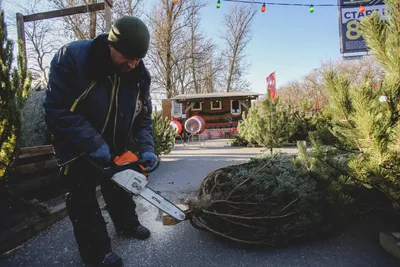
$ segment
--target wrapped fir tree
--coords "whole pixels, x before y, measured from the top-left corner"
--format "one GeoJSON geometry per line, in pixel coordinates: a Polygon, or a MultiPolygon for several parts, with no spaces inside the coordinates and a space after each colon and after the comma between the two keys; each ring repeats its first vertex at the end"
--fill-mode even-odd
{"type": "Polygon", "coordinates": [[[282,153],[274,154],[267,154],[251,159],[248,163],[220,168],[210,173],[203,181],[195,200],[190,200],[189,204],[192,214],[191,222],[195,227],[206,230],[217,235],[237,242],[273,246],[287,245],[328,235],[341,228],[350,214],[354,214],[355,210],[352,198],[344,192],[350,192],[347,185],[338,179],[331,179],[315,170],[315,165],[306,150],[304,142],[299,144],[300,152],[297,156],[282,153]]]}

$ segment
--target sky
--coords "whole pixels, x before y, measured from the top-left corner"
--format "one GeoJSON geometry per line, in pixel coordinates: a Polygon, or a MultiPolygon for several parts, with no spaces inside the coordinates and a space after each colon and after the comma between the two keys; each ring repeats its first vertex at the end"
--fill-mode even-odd
{"type": "MultiPolygon", "coordinates": [[[[300,79],[314,69],[319,67],[323,61],[341,59],[339,35],[338,7],[315,7],[314,13],[309,13],[309,7],[287,6],[267,6],[266,12],[262,13],[260,4],[259,11],[254,20],[252,29],[253,37],[245,51],[252,66],[248,69],[247,79],[251,84],[251,91],[266,94],[266,77],[275,70],[277,87],[290,81],[300,79]]],[[[235,3],[221,1],[221,9],[216,9],[216,1],[211,0],[202,13],[202,25],[206,33],[210,36],[215,36],[214,40],[216,40],[221,29],[221,24],[224,13],[228,11],[229,6],[235,3]]],[[[276,0],[271,2],[298,3],[310,5],[314,4],[337,4],[337,0],[276,0]]]]}
{"type": "MultiPolygon", "coordinates": [[[[272,71],[276,73],[277,88],[290,81],[300,79],[314,69],[319,67],[321,63],[330,60],[337,60],[341,58],[339,36],[338,7],[315,7],[315,12],[310,14],[308,4],[337,4],[337,0],[270,0],[270,2],[299,3],[307,5],[303,7],[267,5],[266,13],[261,13],[261,4],[258,5],[259,10],[252,24],[252,38],[245,51],[248,60],[251,65],[247,72],[247,79],[251,84],[250,91],[266,94],[266,78],[272,71]]],[[[218,35],[223,29],[221,25],[223,16],[234,3],[221,0],[221,8],[217,10],[216,5],[217,0],[208,0],[208,4],[202,11],[202,18],[201,25],[206,35],[220,45],[218,35]]],[[[148,12],[155,0],[145,0],[145,8],[148,12]]]]}

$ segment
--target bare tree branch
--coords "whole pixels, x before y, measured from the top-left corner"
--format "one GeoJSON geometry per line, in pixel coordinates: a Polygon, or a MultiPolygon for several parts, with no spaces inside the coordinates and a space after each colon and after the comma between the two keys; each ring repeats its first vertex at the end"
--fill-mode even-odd
{"type": "MultiPolygon", "coordinates": [[[[86,39],[92,39],[99,33],[105,32],[105,26],[104,11],[99,11],[97,12],[92,12],[88,14],[78,14],[70,16],[62,17],[65,27],[64,35],[71,39],[77,39],[81,40],[86,39]]],[[[139,16],[141,13],[142,5],[145,0],[114,0],[113,12],[112,13],[113,17],[111,18],[115,19],[124,15],[132,15],[139,16]]],[[[84,5],[93,4],[99,2],[96,0],[46,0],[52,3],[55,8],[62,9],[84,5]]]]}
{"type": "Polygon", "coordinates": [[[151,61],[151,67],[156,70],[158,75],[153,75],[154,85],[165,90],[167,98],[170,98],[178,93],[178,84],[179,77],[182,77],[182,72],[186,70],[180,65],[176,65],[182,63],[182,57],[185,56],[184,42],[182,40],[187,23],[185,19],[185,14],[191,5],[187,4],[191,1],[180,1],[176,4],[168,0],[160,0],[154,4],[153,11],[150,16],[150,26],[152,30],[152,37],[151,48],[149,57],[151,61]]]}
{"type": "MultiPolygon", "coordinates": [[[[57,34],[59,30],[53,20],[43,20],[41,21],[25,22],[25,35],[27,51],[27,58],[28,66],[33,78],[33,88],[41,88],[45,87],[48,81],[48,72],[50,59],[62,44],[60,38],[58,38],[57,34]]],[[[15,8],[15,12],[19,12],[26,15],[42,12],[45,7],[46,2],[41,0],[34,0],[23,2],[15,0],[10,2],[15,8]]]]}
{"type": "Polygon", "coordinates": [[[300,103],[306,99],[312,101],[317,101],[326,98],[327,96],[323,80],[323,73],[327,70],[334,70],[341,74],[345,75],[352,81],[356,82],[359,81],[360,83],[363,77],[369,77],[374,81],[379,82],[383,76],[383,70],[375,59],[367,57],[362,59],[349,61],[342,60],[334,61],[329,61],[322,63],[321,67],[313,70],[302,79],[297,81],[292,81],[280,87],[278,91],[279,97],[293,107],[300,106],[300,103]]]}
{"type": "Polygon", "coordinates": [[[245,61],[244,50],[251,39],[251,25],[257,11],[256,7],[252,5],[234,3],[231,7],[229,11],[224,18],[224,24],[225,28],[222,37],[226,46],[225,61],[226,70],[225,71],[226,92],[235,91],[240,91],[247,90],[248,86],[248,82],[244,80],[245,69],[248,67],[245,61]]]}

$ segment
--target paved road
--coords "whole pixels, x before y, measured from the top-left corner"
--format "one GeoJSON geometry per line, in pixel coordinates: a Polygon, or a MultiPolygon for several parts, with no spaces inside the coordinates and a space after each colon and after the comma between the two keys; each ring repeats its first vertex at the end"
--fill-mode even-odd
{"type": "MultiPolygon", "coordinates": [[[[357,225],[354,229],[324,241],[309,243],[281,249],[256,249],[246,248],[227,243],[194,228],[187,221],[175,226],[163,226],[158,215],[157,209],[138,198],[138,211],[143,224],[150,228],[153,237],[146,241],[123,238],[116,236],[107,212],[104,212],[115,252],[122,256],[125,262],[125,266],[154,267],[170,267],[225,266],[236,267],[240,266],[263,267],[306,267],[323,266],[346,267],[354,266],[367,267],[391,267],[400,266],[400,262],[386,253],[378,244],[378,236],[376,230],[368,226],[357,225]]],[[[167,197],[171,199],[193,195],[205,175],[216,168],[240,162],[260,153],[260,149],[252,148],[223,148],[224,143],[213,141],[207,141],[207,146],[200,149],[193,148],[184,149],[179,145],[171,155],[166,156],[159,168],[151,177],[150,187],[161,192],[167,197]]],[[[0,260],[0,266],[30,266],[34,267],[51,266],[82,266],[74,239],[70,220],[66,218],[24,244],[24,248],[8,258],[0,260]]],[[[285,149],[286,152],[294,153],[296,149],[285,149]]]]}

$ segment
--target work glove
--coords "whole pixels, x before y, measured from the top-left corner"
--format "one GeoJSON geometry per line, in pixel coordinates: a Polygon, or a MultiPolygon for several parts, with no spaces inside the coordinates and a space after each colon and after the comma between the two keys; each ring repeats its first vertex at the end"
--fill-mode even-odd
{"type": "Polygon", "coordinates": [[[97,165],[102,166],[106,166],[110,164],[111,159],[111,155],[109,147],[106,142],[103,145],[94,151],[88,154],[88,157],[91,162],[97,165]]]}
{"type": "Polygon", "coordinates": [[[150,172],[156,169],[156,168],[158,164],[158,158],[154,153],[148,152],[146,152],[141,155],[141,159],[146,162],[145,163],[146,171],[150,172]]]}

